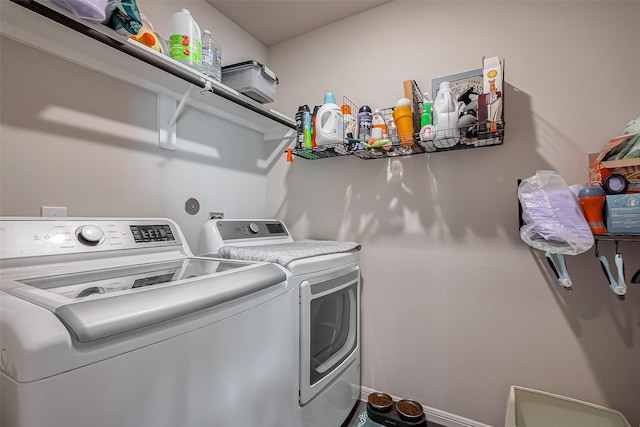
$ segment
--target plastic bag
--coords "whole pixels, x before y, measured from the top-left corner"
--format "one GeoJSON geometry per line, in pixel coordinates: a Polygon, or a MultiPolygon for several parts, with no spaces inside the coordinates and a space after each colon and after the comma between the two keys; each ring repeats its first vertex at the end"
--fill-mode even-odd
{"type": "Polygon", "coordinates": [[[104,23],[120,34],[128,37],[132,35],[137,35],[140,31],[143,25],[141,15],[135,0],[109,0],[107,9],[108,21],[104,23]]]}
{"type": "Polygon", "coordinates": [[[102,23],[106,18],[106,11],[108,0],[53,0],[53,2],[72,12],[78,17],[97,23],[102,23]]]}
{"type": "Polygon", "coordinates": [[[568,187],[564,179],[557,173],[553,171],[537,171],[536,175],[522,181],[518,188],[518,195],[522,208],[525,225],[521,227],[520,236],[525,243],[537,249],[565,255],[577,255],[590,249],[594,243],[594,238],[582,211],[576,196],[568,187]]]}

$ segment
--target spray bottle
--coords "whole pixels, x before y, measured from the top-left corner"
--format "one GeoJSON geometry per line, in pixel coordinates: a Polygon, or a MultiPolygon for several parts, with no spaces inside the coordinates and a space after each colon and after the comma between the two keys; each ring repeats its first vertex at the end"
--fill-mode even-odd
{"type": "Polygon", "coordinates": [[[464,106],[461,107],[458,121],[458,127],[462,129],[466,138],[474,138],[477,134],[477,129],[475,125],[477,122],[477,109],[478,111],[477,93],[474,87],[470,87],[458,97],[458,102],[463,102],[464,106]],[[476,97],[472,99],[470,95],[476,95],[476,97]]]}

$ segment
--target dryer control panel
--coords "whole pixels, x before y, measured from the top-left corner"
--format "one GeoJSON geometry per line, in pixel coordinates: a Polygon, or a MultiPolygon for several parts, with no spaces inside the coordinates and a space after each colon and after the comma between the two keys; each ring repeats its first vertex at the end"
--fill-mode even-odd
{"type": "Polygon", "coordinates": [[[198,254],[216,254],[220,248],[227,245],[240,246],[249,246],[288,243],[293,242],[293,239],[286,227],[281,221],[274,219],[213,219],[206,222],[202,229],[199,250],[198,254]]]}
{"type": "Polygon", "coordinates": [[[123,250],[141,248],[157,248],[182,245],[180,234],[175,223],[167,219],[120,219],[92,218],[69,218],[63,217],[37,218],[0,218],[0,240],[11,243],[0,245],[0,259],[8,259],[41,256],[75,254],[91,252],[123,250]]]}
{"type": "Polygon", "coordinates": [[[219,231],[221,238],[226,241],[240,239],[248,239],[265,238],[289,236],[289,235],[283,223],[277,220],[218,220],[215,225],[219,231]]]}

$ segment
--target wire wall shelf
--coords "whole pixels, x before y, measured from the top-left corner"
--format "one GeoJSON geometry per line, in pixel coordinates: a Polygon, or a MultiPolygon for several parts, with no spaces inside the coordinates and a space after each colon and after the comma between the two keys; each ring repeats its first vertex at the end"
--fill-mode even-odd
{"type": "Polygon", "coordinates": [[[352,154],[348,144],[344,143],[333,143],[335,144],[321,145],[310,148],[305,148],[295,149],[292,151],[294,155],[309,160],[314,160],[326,158],[330,158],[343,156],[347,156],[352,154]]]}
{"type": "MultiPolygon", "coordinates": [[[[313,160],[352,155],[365,160],[403,156],[463,150],[484,147],[503,145],[505,122],[494,122],[497,127],[496,131],[487,130],[489,125],[481,122],[466,130],[475,136],[469,137],[463,136],[435,138],[422,141],[419,132],[412,135],[412,142],[403,144],[399,142],[394,142],[377,147],[365,147],[362,143],[352,142],[338,143],[326,145],[321,145],[311,148],[292,149],[293,154],[304,159],[313,160]]],[[[458,129],[440,131],[445,132],[461,131],[458,129]]]]}
{"type": "MultiPolygon", "coordinates": [[[[299,157],[310,160],[352,155],[365,160],[463,150],[484,147],[502,145],[504,139],[505,123],[502,119],[502,102],[501,98],[496,114],[492,119],[473,123],[450,129],[438,129],[437,125],[428,129],[420,129],[420,117],[423,94],[415,81],[413,81],[413,121],[413,133],[393,135],[390,128],[383,139],[375,140],[368,138],[360,140],[353,137],[358,132],[356,119],[359,107],[345,96],[343,100],[343,107],[348,106],[347,110],[352,112],[350,117],[344,116],[343,135],[343,142],[315,146],[304,148],[299,146],[292,149],[292,153],[299,157]]],[[[387,124],[394,122],[393,113],[394,107],[379,110],[387,124]]]]}

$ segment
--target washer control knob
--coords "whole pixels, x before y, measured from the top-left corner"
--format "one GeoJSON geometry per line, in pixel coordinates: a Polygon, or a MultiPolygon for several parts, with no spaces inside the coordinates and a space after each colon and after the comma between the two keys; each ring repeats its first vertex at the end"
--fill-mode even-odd
{"type": "Polygon", "coordinates": [[[98,244],[104,236],[104,232],[100,227],[93,225],[86,225],[81,227],[78,234],[79,234],[80,239],[89,244],[94,245],[98,244]]]}
{"type": "Polygon", "coordinates": [[[250,223],[249,226],[249,230],[253,233],[255,234],[259,232],[259,228],[258,224],[254,223],[250,223]]]}

